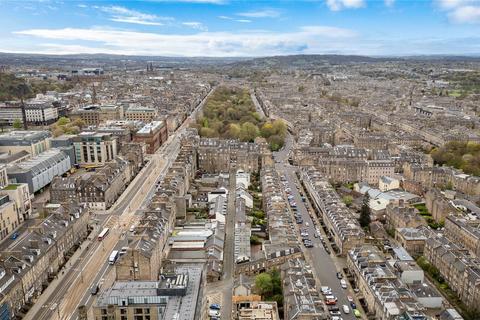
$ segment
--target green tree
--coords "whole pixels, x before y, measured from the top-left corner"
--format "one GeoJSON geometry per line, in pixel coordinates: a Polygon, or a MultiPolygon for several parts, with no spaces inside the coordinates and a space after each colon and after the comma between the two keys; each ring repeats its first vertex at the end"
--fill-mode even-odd
{"type": "Polygon", "coordinates": [[[259,130],[257,126],[250,122],[246,122],[241,125],[240,136],[239,135],[240,140],[253,142],[253,141],[259,134],[259,130]]]}
{"type": "Polygon", "coordinates": [[[353,201],[353,197],[349,195],[344,195],[346,196],[342,197],[343,202],[344,202],[347,207],[350,207],[353,201]]]}
{"type": "Polygon", "coordinates": [[[255,277],[255,287],[263,297],[271,295],[273,291],[273,287],[272,278],[269,273],[261,273],[255,277]]]}
{"type": "Polygon", "coordinates": [[[204,128],[201,128],[199,134],[201,135],[199,136],[210,138],[217,137],[218,135],[218,133],[214,130],[210,128],[206,127],[202,127],[204,128]]]}
{"type": "Polygon", "coordinates": [[[272,125],[274,130],[275,134],[284,136],[285,135],[287,131],[287,127],[283,120],[278,119],[274,121],[272,125]]]}
{"type": "Polygon", "coordinates": [[[66,117],[61,117],[61,119],[60,117],[56,123],[57,125],[62,126],[66,125],[70,123],[70,119],[66,117]]]}
{"type": "Polygon", "coordinates": [[[23,126],[23,122],[19,119],[15,119],[12,126],[13,126],[14,129],[21,129],[23,126]]]}
{"type": "Polygon", "coordinates": [[[359,221],[360,225],[364,228],[368,228],[370,224],[371,220],[371,214],[369,205],[370,199],[369,193],[365,193],[365,196],[364,196],[360,214],[359,221]]]}
{"type": "Polygon", "coordinates": [[[278,151],[282,146],[283,148],[284,141],[284,137],[280,136],[282,135],[275,134],[275,135],[270,136],[267,140],[270,146],[270,149],[273,151],[278,151]]]}
{"type": "Polygon", "coordinates": [[[274,134],[275,132],[273,128],[273,126],[271,122],[267,122],[261,127],[260,132],[262,137],[267,138],[268,138],[274,134]]]}

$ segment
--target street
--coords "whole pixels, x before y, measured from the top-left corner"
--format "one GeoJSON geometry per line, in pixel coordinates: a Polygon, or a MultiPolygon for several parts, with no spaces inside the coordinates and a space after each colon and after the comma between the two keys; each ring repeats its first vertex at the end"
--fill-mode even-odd
{"type": "MultiPolygon", "coordinates": [[[[295,173],[296,167],[289,165],[284,161],[288,158],[288,154],[293,143],[291,136],[289,134],[286,140],[285,147],[274,155],[276,162],[276,168],[280,174],[285,176],[287,182],[287,186],[291,189],[291,194],[297,206],[297,209],[303,218],[303,224],[298,225],[299,228],[308,230],[309,237],[312,241],[314,247],[305,249],[307,261],[311,264],[319,281],[321,286],[327,286],[331,288],[333,293],[338,299],[337,306],[341,309],[343,305],[347,305],[350,310],[349,314],[342,313],[341,317],[345,320],[355,319],[350,307],[350,303],[347,299],[347,295],[355,297],[349,285],[347,290],[341,288],[340,280],[337,277],[336,273],[342,269],[341,267],[336,265],[334,261],[335,258],[326,252],[320,238],[314,237],[315,232],[315,226],[317,226],[328,245],[328,240],[321,227],[316,220],[312,219],[306,208],[307,202],[303,202],[297,186],[301,187],[300,183],[297,178],[295,173]]],[[[333,251],[330,247],[332,253],[333,251]]]]}

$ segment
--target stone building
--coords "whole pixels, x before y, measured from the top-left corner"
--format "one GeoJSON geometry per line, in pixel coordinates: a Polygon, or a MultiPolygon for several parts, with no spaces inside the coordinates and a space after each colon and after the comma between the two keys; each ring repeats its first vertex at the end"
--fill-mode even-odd
{"type": "Polygon", "coordinates": [[[449,215],[445,220],[445,235],[451,240],[457,244],[469,250],[471,254],[480,259],[480,220],[476,219],[470,220],[462,216],[449,215]]]}
{"type": "Polygon", "coordinates": [[[240,169],[248,173],[257,172],[259,168],[260,154],[259,146],[254,143],[242,142],[234,140],[224,140],[205,138],[199,139],[197,150],[198,168],[209,173],[213,173],[228,172],[233,165],[236,170],[240,169]]]}
{"type": "Polygon", "coordinates": [[[86,207],[75,203],[70,203],[60,206],[54,210],[50,216],[37,225],[30,227],[25,236],[15,242],[5,250],[0,253],[0,274],[4,273],[4,277],[0,277],[0,287],[3,289],[1,303],[7,305],[14,316],[22,316],[21,310],[27,304],[31,304],[42,293],[45,283],[51,281],[78,245],[84,241],[88,232],[89,212],[86,207]]]}
{"type": "Polygon", "coordinates": [[[167,127],[164,121],[153,121],[145,126],[134,134],[133,140],[134,142],[143,143],[147,145],[147,153],[152,154],[156,152],[160,147],[168,138],[168,132],[167,127]]]}

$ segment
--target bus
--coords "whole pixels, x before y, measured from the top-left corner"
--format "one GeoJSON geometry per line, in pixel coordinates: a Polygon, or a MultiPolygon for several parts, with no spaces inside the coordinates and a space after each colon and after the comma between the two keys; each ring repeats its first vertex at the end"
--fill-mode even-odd
{"type": "Polygon", "coordinates": [[[109,264],[113,265],[116,261],[119,255],[119,251],[118,250],[114,250],[109,257],[109,264]]]}
{"type": "Polygon", "coordinates": [[[98,241],[102,241],[108,234],[109,232],[109,228],[104,228],[98,236],[98,241]]]}

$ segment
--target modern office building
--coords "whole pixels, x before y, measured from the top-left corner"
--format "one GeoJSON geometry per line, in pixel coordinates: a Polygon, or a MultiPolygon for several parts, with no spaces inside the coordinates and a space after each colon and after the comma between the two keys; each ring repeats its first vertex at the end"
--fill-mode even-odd
{"type": "Polygon", "coordinates": [[[0,151],[5,153],[14,154],[22,151],[26,151],[32,155],[30,156],[36,156],[50,148],[50,143],[51,133],[48,131],[26,131],[16,130],[0,134],[0,151]]]}
{"type": "Polygon", "coordinates": [[[58,149],[50,149],[37,156],[25,161],[11,165],[7,167],[7,173],[10,181],[17,183],[24,183],[28,184],[30,193],[37,192],[49,184],[55,176],[61,175],[70,170],[71,166],[70,160],[68,156],[58,149]]]}
{"type": "Polygon", "coordinates": [[[100,133],[87,131],[89,132],[83,132],[79,134],[74,138],[74,142],[76,161],[80,166],[87,166],[91,165],[96,166],[103,165],[107,162],[112,161],[117,155],[117,139],[108,133],[100,133]]]}

